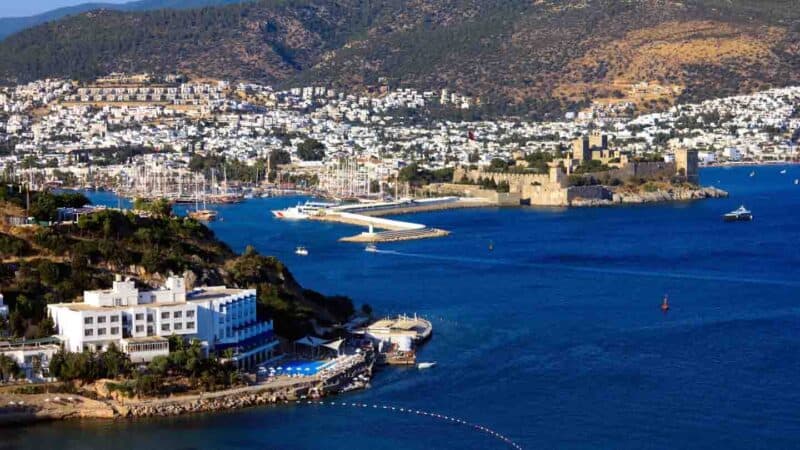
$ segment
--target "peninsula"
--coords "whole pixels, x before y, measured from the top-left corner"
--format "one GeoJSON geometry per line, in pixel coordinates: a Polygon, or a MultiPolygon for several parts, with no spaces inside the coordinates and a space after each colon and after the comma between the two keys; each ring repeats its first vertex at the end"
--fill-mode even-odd
{"type": "Polygon", "coordinates": [[[260,255],[251,247],[238,256],[204,225],[192,219],[173,216],[168,202],[138,202],[143,211],[133,212],[91,207],[83,195],[30,191],[13,184],[0,192],[0,239],[2,287],[0,320],[0,425],[76,417],[111,418],[172,415],[316,398],[366,386],[381,352],[397,352],[413,363],[413,349],[367,333],[351,334],[369,324],[372,310],[367,304],[358,311],[347,297],[329,297],[301,287],[278,259],[260,255]]]}

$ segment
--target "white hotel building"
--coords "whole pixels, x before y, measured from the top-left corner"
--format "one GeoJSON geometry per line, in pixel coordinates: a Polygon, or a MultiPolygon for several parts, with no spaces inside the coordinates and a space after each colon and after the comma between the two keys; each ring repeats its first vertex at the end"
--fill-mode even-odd
{"type": "Polygon", "coordinates": [[[219,354],[228,349],[233,349],[234,360],[241,366],[247,367],[273,357],[278,344],[273,332],[272,322],[259,322],[256,318],[256,289],[230,289],[223,287],[205,287],[186,292],[184,278],[170,277],[163,288],[151,291],[139,291],[131,280],[117,279],[110,290],[85,291],[83,303],[65,303],[48,305],[48,312],[54,322],[66,350],[74,352],[105,350],[112,342],[128,354],[133,362],[147,362],[159,355],[167,355],[169,351],[168,336],[176,335],[201,340],[207,349],[219,354]]]}

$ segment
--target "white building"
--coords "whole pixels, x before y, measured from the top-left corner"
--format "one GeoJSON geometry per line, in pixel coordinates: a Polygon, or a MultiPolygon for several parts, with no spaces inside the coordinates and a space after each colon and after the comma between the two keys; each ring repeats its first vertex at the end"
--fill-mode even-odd
{"type": "Polygon", "coordinates": [[[54,354],[58,352],[61,348],[56,340],[49,338],[44,339],[10,342],[0,341],[0,354],[7,356],[15,361],[23,372],[26,379],[35,381],[48,378],[49,363],[54,354]]]}
{"type": "Polygon", "coordinates": [[[197,307],[197,338],[208,344],[210,350],[222,355],[226,350],[233,350],[233,358],[240,366],[248,367],[273,358],[277,350],[278,342],[274,334],[272,321],[260,323],[256,316],[256,307],[257,297],[255,289],[232,289],[222,286],[195,289],[187,294],[188,302],[197,307]]]}
{"type": "Polygon", "coordinates": [[[0,294],[0,318],[3,318],[8,316],[9,312],[8,306],[4,304],[4,298],[2,294],[0,294]]]}
{"type": "Polygon", "coordinates": [[[72,352],[105,350],[112,342],[129,355],[133,362],[148,362],[156,356],[169,354],[168,337],[174,335],[199,338],[209,350],[219,353],[232,348],[235,361],[247,366],[272,357],[277,344],[271,322],[257,322],[256,317],[256,291],[221,287],[201,288],[187,293],[183,277],[170,277],[163,288],[151,291],[139,291],[131,280],[117,279],[110,290],[85,291],[83,303],[48,304],[48,313],[52,317],[65,348],[72,352]]]}

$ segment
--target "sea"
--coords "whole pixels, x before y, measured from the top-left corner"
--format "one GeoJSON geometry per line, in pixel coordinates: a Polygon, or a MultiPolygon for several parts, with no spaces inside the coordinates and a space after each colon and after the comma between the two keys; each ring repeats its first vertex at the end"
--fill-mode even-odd
{"type": "MultiPolygon", "coordinates": [[[[494,208],[458,210],[399,216],[453,232],[446,238],[379,245],[379,253],[365,253],[363,246],[338,242],[338,238],[362,231],[358,227],[312,222],[283,222],[272,218],[270,210],[295,205],[301,198],[255,199],[217,207],[223,220],[210,224],[216,234],[238,252],[252,244],[259,252],[280,257],[302,285],[329,294],[340,294],[371,305],[377,314],[417,313],[432,320],[435,336],[421,349],[418,360],[438,363],[428,370],[386,368],[377,373],[369,389],[330,399],[337,405],[281,405],[204,415],[127,421],[63,421],[0,431],[1,449],[273,449],[277,450],[500,449],[513,447],[490,432],[502,434],[524,449],[554,448],[565,449],[796,448],[800,445],[800,189],[800,165],[702,169],[701,182],[730,191],[730,198],[677,203],[598,208],[494,208]],[[753,222],[723,223],[721,215],[742,205],[753,210],[753,222]],[[418,410],[460,419],[483,429],[429,415],[417,414],[418,410]],[[293,253],[299,244],[310,250],[306,258],[293,253]],[[665,314],[659,306],[668,294],[671,308],[665,314]]],[[[93,201],[116,206],[119,201],[109,193],[92,194],[93,201]]]]}

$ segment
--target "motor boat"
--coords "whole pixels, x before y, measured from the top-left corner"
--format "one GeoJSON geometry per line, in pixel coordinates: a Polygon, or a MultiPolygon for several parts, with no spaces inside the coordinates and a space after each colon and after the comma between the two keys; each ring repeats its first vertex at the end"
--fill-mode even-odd
{"type": "Polygon", "coordinates": [[[747,209],[743,206],[740,206],[739,208],[724,215],[723,217],[725,222],[748,221],[753,220],[753,216],[751,211],[747,209]]]}
{"type": "Polygon", "coordinates": [[[369,244],[365,247],[365,251],[368,252],[374,253],[378,252],[378,249],[376,245],[374,244],[369,244]]]}
{"type": "Polygon", "coordinates": [[[295,251],[295,254],[301,256],[308,256],[309,253],[307,249],[306,248],[302,246],[298,246],[295,251]]]}
{"type": "Polygon", "coordinates": [[[436,362],[419,362],[421,363],[417,363],[417,368],[420,369],[426,369],[434,367],[436,364],[436,362]]]}

